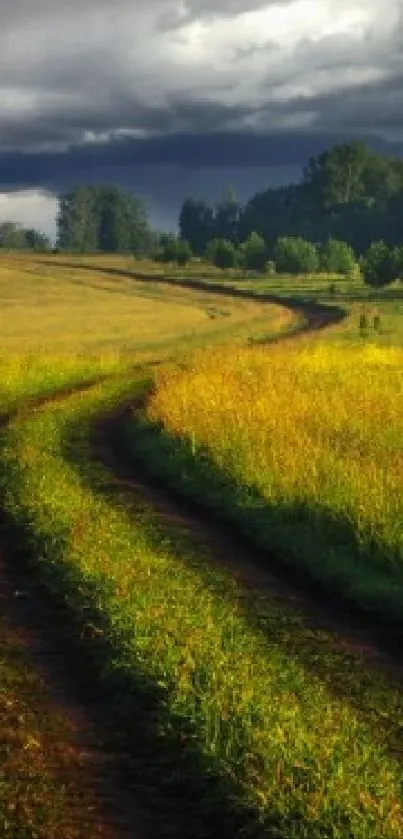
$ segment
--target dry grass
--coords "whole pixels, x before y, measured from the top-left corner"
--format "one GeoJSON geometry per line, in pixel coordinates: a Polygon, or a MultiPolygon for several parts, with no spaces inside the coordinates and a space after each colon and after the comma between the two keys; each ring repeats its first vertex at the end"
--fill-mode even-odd
{"type": "Polygon", "coordinates": [[[211,294],[155,284],[149,281],[137,282],[125,273],[133,263],[123,258],[92,258],[95,264],[75,257],[1,256],[0,265],[1,349],[0,354],[0,407],[2,411],[39,392],[50,392],[61,386],[122,369],[132,363],[178,353],[179,346],[185,348],[211,341],[224,341],[237,336],[262,335],[288,328],[293,323],[293,316],[285,308],[226,298],[218,300],[211,294]],[[123,276],[109,272],[123,271],[123,276]]]}
{"type": "Polygon", "coordinates": [[[208,455],[218,470],[228,476],[241,493],[240,505],[257,504],[266,509],[266,538],[275,548],[294,551],[319,579],[348,588],[357,574],[354,585],[361,588],[361,599],[376,600],[377,591],[369,592],[374,581],[363,577],[371,568],[403,580],[403,349],[396,347],[331,345],[324,343],[299,342],[297,346],[285,343],[275,348],[227,350],[218,357],[213,351],[197,354],[187,369],[162,372],[148,411],[149,420],[163,423],[165,430],[178,440],[185,439],[196,460],[208,455]]]}

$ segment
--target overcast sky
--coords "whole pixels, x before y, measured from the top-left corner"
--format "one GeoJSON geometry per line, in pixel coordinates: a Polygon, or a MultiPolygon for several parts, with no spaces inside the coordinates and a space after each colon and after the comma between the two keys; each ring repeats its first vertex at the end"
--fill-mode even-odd
{"type": "Polygon", "coordinates": [[[53,232],[57,194],[81,182],[113,182],[129,188],[147,201],[152,221],[162,228],[174,228],[182,199],[191,193],[216,200],[227,185],[234,185],[242,202],[258,189],[298,179],[308,157],[337,142],[360,136],[382,151],[403,156],[403,0],[186,0],[16,0],[0,0],[0,219],[11,218],[53,232]]]}

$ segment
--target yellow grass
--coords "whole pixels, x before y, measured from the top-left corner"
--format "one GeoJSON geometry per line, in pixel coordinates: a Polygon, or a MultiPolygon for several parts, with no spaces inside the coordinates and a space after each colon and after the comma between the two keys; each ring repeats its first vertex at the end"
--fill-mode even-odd
{"type": "Polygon", "coordinates": [[[212,351],[197,354],[188,370],[172,370],[161,375],[157,389],[149,407],[149,418],[163,422],[168,432],[191,441],[194,453],[205,447],[219,468],[229,473],[237,484],[253,488],[271,509],[303,510],[320,542],[328,526],[338,547],[338,538],[356,542],[355,549],[386,568],[403,562],[403,349],[395,347],[362,346],[340,347],[319,343],[299,342],[298,346],[289,343],[267,350],[261,348],[229,350],[219,356],[212,351]]]}
{"type": "Polygon", "coordinates": [[[0,404],[3,409],[22,396],[51,390],[63,384],[123,368],[131,363],[169,354],[181,344],[185,347],[214,336],[226,338],[239,330],[240,335],[270,333],[286,327],[292,323],[292,315],[284,308],[226,298],[218,300],[214,295],[161,285],[149,281],[137,282],[126,272],[135,267],[134,261],[127,258],[94,257],[84,260],[72,257],[47,257],[31,255],[1,256],[0,263],[0,300],[1,334],[0,357],[0,404]]]}

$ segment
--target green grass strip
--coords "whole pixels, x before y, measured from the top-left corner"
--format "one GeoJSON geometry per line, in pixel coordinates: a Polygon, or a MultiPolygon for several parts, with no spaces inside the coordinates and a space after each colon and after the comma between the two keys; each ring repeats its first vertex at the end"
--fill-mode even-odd
{"type": "Polygon", "coordinates": [[[328,676],[305,663],[291,651],[297,633],[302,648],[309,645],[309,634],[296,619],[272,604],[267,604],[262,626],[252,619],[253,599],[247,609],[237,584],[226,572],[210,567],[204,553],[160,528],[151,512],[140,507],[131,519],[122,501],[105,498],[107,475],[90,462],[88,440],[92,418],[135,387],[131,384],[106,384],[28,417],[17,417],[9,427],[2,456],[2,478],[5,507],[32,554],[49,591],[69,606],[109,702],[112,727],[132,754],[133,783],[157,809],[176,799],[182,808],[191,810],[204,831],[200,835],[212,837],[219,826],[221,835],[309,839],[397,839],[403,835],[402,787],[403,771],[391,745],[400,739],[403,704],[398,693],[379,679],[376,688],[356,664],[339,661],[338,683],[351,682],[352,696],[334,689],[330,662],[328,676]]]}
{"type": "Polygon", "coordinates": [[[307,575],[308,579],[323,591],[337,596],[350,606],[396,627],[403,624],[403,569],[398,563],[376,562],[377,555],[381,553],[381,548],[374,544],[364,557],[358,554],[356,534],[351,526],[335,523],[326,509],[319,510],[316,520],[308,503],[298,502],[270,503],[255,487],[244,485],[229,464],[226,470],[218,466],[212,454],[204,447],[196,448],[188,437],[181,438],[169,434],[160,423],[150,421],[144,413],[135,412],[120,429],[128,449],[151,476],[162,480],[165,486],[174,490],[185,499],[191,499],[213,513],[215,517],[230,524],[260,550],[268,551],[272,561],[307,575]]]}

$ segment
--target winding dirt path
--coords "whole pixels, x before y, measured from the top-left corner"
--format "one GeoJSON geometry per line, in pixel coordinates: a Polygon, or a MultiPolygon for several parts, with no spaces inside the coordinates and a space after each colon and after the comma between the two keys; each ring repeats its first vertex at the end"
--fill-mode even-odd
{"type": "MultiPolygon", "coordinates": [[[[0,565],[0,607],[11,634],[16,637],[36,670],[42,675],[46,688],[46,696],[41,698],[45,713],[60,715],[66,719],[71,732],[71,748],[80,767],[77,780],[85,797],[92,802],[91,816],[77,835],[86,839],[119,839],[125,837],[144,839],[154,836],[179,836],[171,827],[154,822],[153,815],[142,810],[141,801],[120,772],[124,756],[110,752],[102,737],[105,710],[102,697],[96,693],[86,671],[86,664],[73,637],[74,629],[69,618],[44,595],[13,538],[8,539],[6,530],[1,540],[0,565]]],[[[332,633],[335,643],[346,649],[359,652],[374,666],[387,670],[394,679],[403,677],[403,672],[374,635],[372,628],[354,620],[323,599],[321,608],[312,593],[300,587],[288,576],[263,570],[256,551],[232,536],[225,526],[214,523],[210,514],[165,492],[150,479],[138,463],[128,461],[119,433],[120,424],[134,404],[132,400],[95,421],[92,442],[93,457],[109,470],[111,484],[123,491],[130,507],[130,498],[140,498],[155,511],[164,525],[183,528],[198,545],[208,546],[212,562],[225,564],[244,586],[301,611],[313,627],[322,627],[332,633]]],[[[341,319],[342,311],[319,306],[312,307],[293,300],[291,308],[305,319],[297,334],[317,331],[341,319]]],[[[34,400],[32,408],[67,396],[84,388],[70,387],[62,394],[34,400]]],[[[189,281],[188,287],[202,289],[203,283],[189,281]]],[[[80,813],[72,799],[70,816],[80,813]]],[[[217,294],[230,294],[229,290],[216,288],[217,294]]],[[[285,303],[269,295],[266,301],[285,303]]],[[[61,829],[60,839],[71,835],[61,829]]],[[[2,418],[6,423],[12,416],[2,418]]],[[[209,293],[214,289],[207,284],[209,293]]]]}
{"type": "Polygon", "coordinates": [[[56,833],[46,834],[47,839],[127,839],[141,839],[149,835],[145,830],[145,815],[122,787],[115,768],[116,756],[110,753],[102,742],[101,729],[93,705],[80,677],[80,666],[77,660],[71,661],[71,626],[66,616],[46,599],[30,576],[18,561],[13,550],[0,553],[0,606],[3,631],[1,655],[23,655],[27,665],[27,690],[26,703],[40,719],[47,731],[45,748],[48,753],[45,762],[55,781],[55,794],[63,789],[63,814],[57,818],[56,833]],[[36,680],[31,684],[31,673],[36,680]],[[35,692],[29,695],[32,686],[35,692]]]}
{"type": "MultiPolygon", "coordinates": [[[[5,656],[23,653],[27,666],[28,705],[56,728],[46,747],[51,749],[52,756],[49,767],[55,779],[56,787],[63,787],[68,791],[64,798],[66,822],[57,823],[57,838],[116,839],[123,837],[142,839],[156,835],[175,835],[183,832],[178,825],[157,823],[142,808],[135,793],[126,782],[120,770],[124,762],[121,754],[113,754],[103,737],[106,709],[89,676],[78,639],[74,638],[74,628],[68,614],[53,602],[41,587],[35,571],[21,552],[18,537],[9,526],[5,516],[0,514],[0,597],[1,641],[5,656]],[[30,674],[39,677],[30,685],[30,674]]],[[[97,380],[67,385],[55,393],[31,398],[21,408],[26,415],[38,408],[61,401],[95,386],[106,376],[100,376],[97,380]]],[[[331,314],[327,312],[322,318],[316,313],[299,327],[301,331],[321,327],[331,314]]],[[[0,427],[7,427],[18,409],[3,413],[0,417],[0,427]]],[[[178,519],[178,511],[172,506],[166,512],[170,520],[178,519]]],[[[158,500],[151,491],[147,497],[153,508],[158,507],[158,500]]],[[[204,531],[204,522],[200,527],[199,538],[208,541],[211,537],[204,531]]],[[[144,482],[135,486],[136,492],[148,493],[144,482]]],[[[189,519],[182,522],[188,527],[195,527],[195,522],[189,519]]],[[[107,461],[117,469],[118,463],[107,461]]],[[[103,451],[108,461],[108,450],[103,451]]]]}
{"type": "MultiPolygon", "coordinates": [[[[400,627],[386,627],[377,624],[368,616],[358,614],[337,596],[331,596],[307,580],[305,575],[291,569],[283,569],[274,562],[271,568],[267,569],[267,554],[254,547],[240,533],[234,536],[233,529],[211,510],[184,497],[172,488],[166,491],[159,480],[150,476],[140,459],[128,455],[123,440],[122,428],[134,410],[142,410],[143,404],[137,399],[129,399],[93,423],[92,450],[94,459],[105,467],[110,473],[109,487],[124,492],[130,507],[130,497],[141,498],[157,515],[162,525],[168,527],[177,526],[185,530],[197,546],[208,546],[212,562],[224,565],[244,587],[298,611],[303,617],[306,625],[313,630],[323,630],[331,635],[330,646],[361,656],[370,666],[383,670],[394,682],[403,683],[403,633],[400,627]]],[[[318,304],[313,307],[293,300],[292,309],[305,319],[294,333],[271,338],[269,343],[296,340],[307,334],[317,332],[342,320],[343,311],[318,304]]],[[[198,281],[189,281],[189,287],[212,287],[198,281]]],[[[217,294],[228,293],[224,288],[218,287],[217,294]]],[[[268,295],[267,299],[272,303],[275,296],[268,295]]],[[[237,291],[244,296],[247,292],[237,291]]]]}

